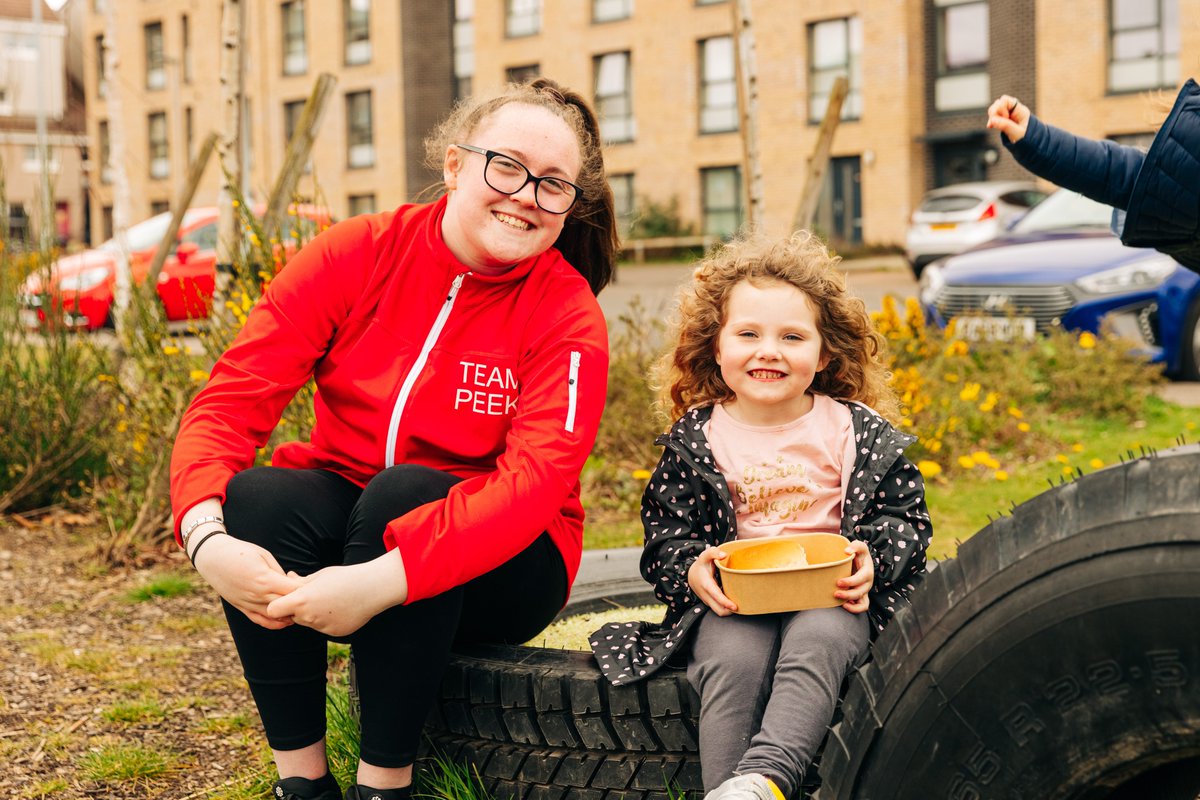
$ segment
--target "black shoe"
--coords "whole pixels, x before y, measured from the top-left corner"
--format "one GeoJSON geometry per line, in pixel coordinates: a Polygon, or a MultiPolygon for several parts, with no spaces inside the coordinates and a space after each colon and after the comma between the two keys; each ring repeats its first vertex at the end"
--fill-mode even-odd
{"type": "Polygon", "coordinates": [[[347,788],[344,800],[410,800],[412,796],[412,785],[398,789],[389,789],[383,790],[355,784],[347,788]]]}
{"type": "Polygon", "coordinates": [[[272,797],[276,800],[341,800],[341,792],[340,788],[331,774],[327,774],[321,778],[314,780],[298,777],[282,779],[275,782],[272,789],[272,797]]]}

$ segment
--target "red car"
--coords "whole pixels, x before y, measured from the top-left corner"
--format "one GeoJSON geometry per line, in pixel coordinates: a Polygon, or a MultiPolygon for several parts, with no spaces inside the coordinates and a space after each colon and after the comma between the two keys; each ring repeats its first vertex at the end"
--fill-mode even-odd
{"type": "MultiPolygon", "coordinates": [[[[28,327],[39,327],[47,323],[49,310],[61,311],[61,318],[69,328],[92,331],[112,324],[111,314],[114,300],[118,246],[114,238],[96,248],[61,258],[52,265],[48,274],[41,272],[30,275],[22,287],[23,319],[28,327]]],[[[168,321],[204,320],[209,315],[216,281],[217,207],[190,208],[184,216],[173,251],[166,259],[158,277],[157,290],[168,321]]],[[[156,249],[170,224],[171,213],[163,213],[128,228],[126,234],[134,285],[143,284],[156,249]]],[[[307,238],[331,222],[328,212],[315,206],[299,205],[291,209],[303,223],[301,233],[307,238]]],[[[285,260],[295,251],[297,240],[288,234],[283,248],[285,260]]]]}

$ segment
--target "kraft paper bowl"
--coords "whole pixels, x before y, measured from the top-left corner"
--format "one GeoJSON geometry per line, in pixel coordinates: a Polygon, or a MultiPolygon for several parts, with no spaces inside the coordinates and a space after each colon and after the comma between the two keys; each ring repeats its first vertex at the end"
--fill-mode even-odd
{"type": "Polygon", "coordinates": [[[838,534],[810,533],[741,540],[725,543],[720,547],[729,557],[716,562],[725,594],[737,605],[739,614],[761,614],[836,607],[845,602],[834,597],[837,580],[851,576],[853,557],[844,552],[849,543],[847,538],[838,534]],[[807,566],[797,566],[801,552],[807,560],[807,566]]]}

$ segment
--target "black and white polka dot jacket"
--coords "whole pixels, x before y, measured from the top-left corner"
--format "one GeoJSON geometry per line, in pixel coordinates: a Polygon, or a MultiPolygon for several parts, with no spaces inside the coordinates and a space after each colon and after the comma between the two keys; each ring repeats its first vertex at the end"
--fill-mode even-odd
{"type": "MultiPolygon", "coordinates": [[[[668,606],[662,623],[638,622],[610,623],[590,636],[590,644],[602,673],[615,685],[636,681],[654,673],[673,655],[685,649],[689,630],[708,609],[691,591],[687,582],[688,569],[707,545],[718,545],[736,538],[736,519],[727,483],[715,465],[703,428],[711,415],[711,406],[691,410],[656,442],[665,448],[643,495],[642,509],[645,543],[640,565],[643,577],[654,586],[655,595],[668,606]]],[[[858,453],[843,506],[841,533],[848,538],[865,540],[873,556],[875,575],[868,613],[874,638],[910,594],[923,575],[932,528],[925,500],[922,475],[902,451],[917,439],[899,431],[867,406],[849,402],[858,453]]]]}

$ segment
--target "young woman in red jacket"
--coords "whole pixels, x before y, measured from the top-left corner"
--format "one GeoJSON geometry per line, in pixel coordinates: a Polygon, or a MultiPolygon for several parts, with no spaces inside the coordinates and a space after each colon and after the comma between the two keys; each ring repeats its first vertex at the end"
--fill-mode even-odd
{"type": "Polygon", "coordinates": [[[606,180],[596,117],[582,96],[544,79],[459,107],[426,142],[431,161],[442,168],[446,192],[437,202],[344,220],[313,240],[277,276],[183,418],[172,458],[172,497],[179,541],[200,573],[219,593],[280,774],[274,797],[339,800],[341,791],[328,772],[324,748],[326,639],[349,641],[354,649],[362,700],[362,750],[356,781],[345,798],[408,798],[420,733],[454,640],[526,641],[562,608],[580,559],[583,517],[578,478],[595,436],[606,392],[608,334],[595,295],[611,278],[617,243],[612,196],[606,180]],[[251,466],[292,396],[312,377],[317,387],[312,438],[276,448],[270,468],[251,466]]]}

